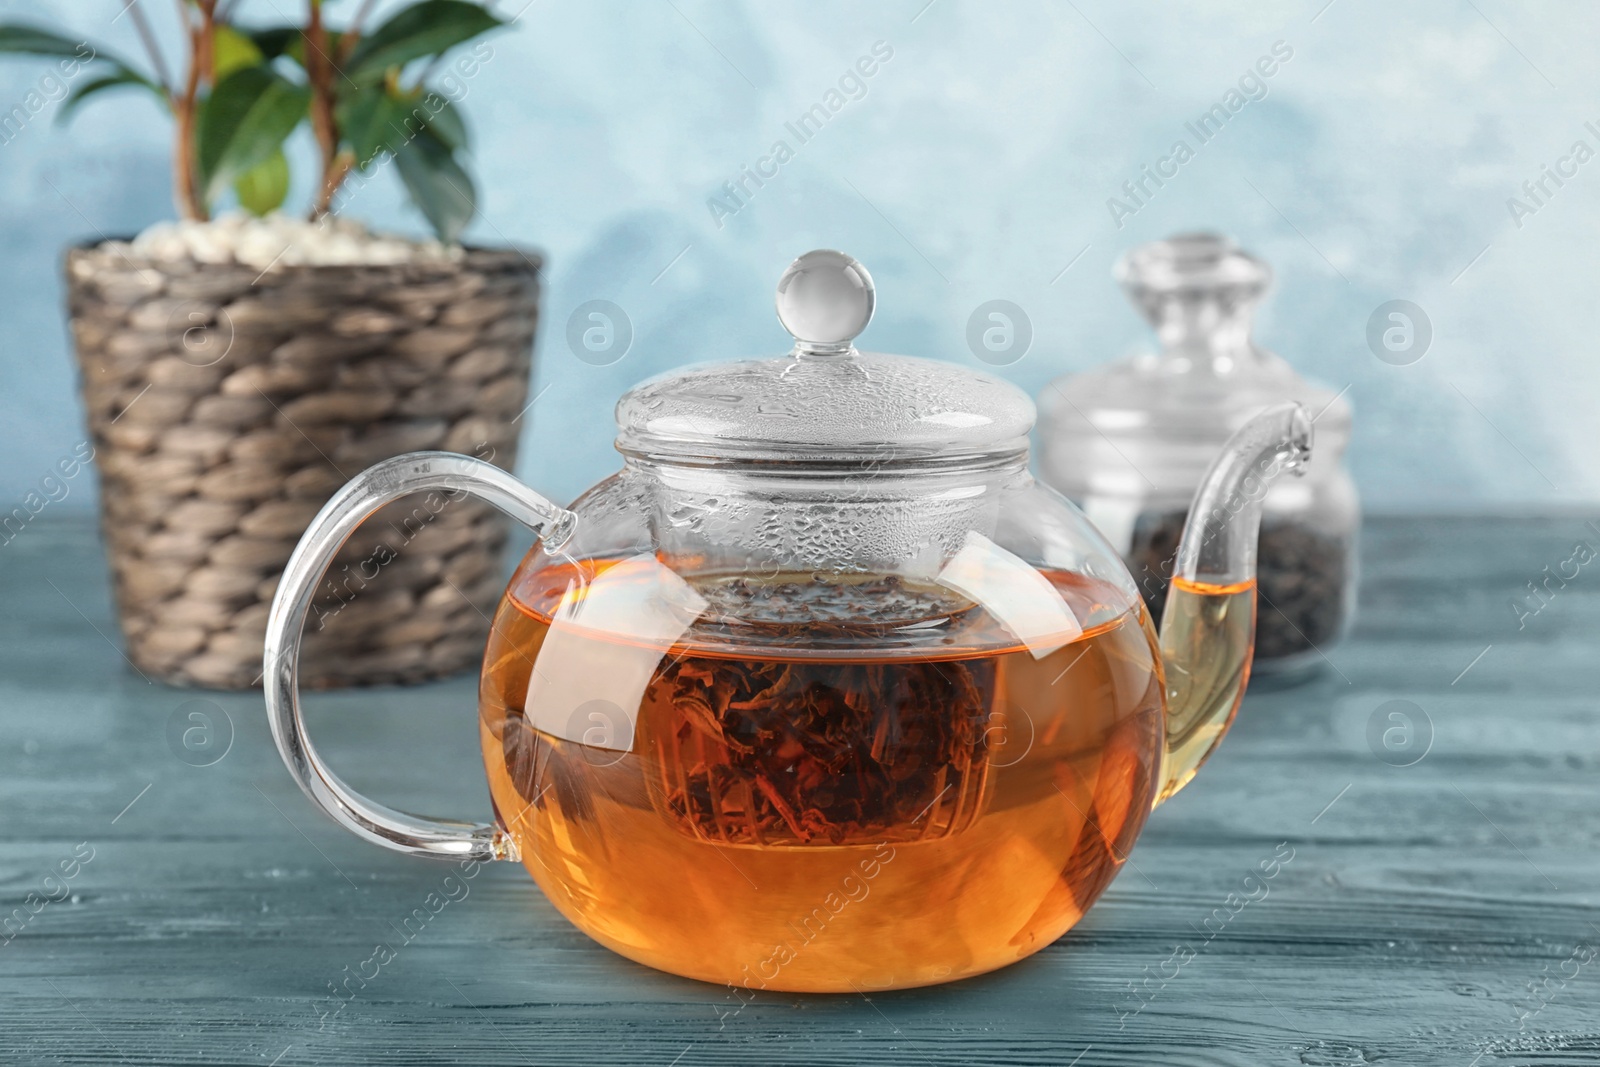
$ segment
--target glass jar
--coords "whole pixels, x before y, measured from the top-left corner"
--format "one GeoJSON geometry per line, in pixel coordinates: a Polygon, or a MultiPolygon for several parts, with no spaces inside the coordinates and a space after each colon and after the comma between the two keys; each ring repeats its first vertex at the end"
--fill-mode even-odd
{"type": "Polygon", "coordinates": [[[1351,409],[1342,395],[1301,378],[1286,361],[1252,342],[1252,317],[1272,277],[1268,266],[1219,235],[1187,234],[1135,247],[1115,266],[1115,277],[1158,335],[1158,350],[1053,381],[1039,398],[1039,465],[1042,480],[1078,503],[1126,561],[1152,614],[1159,618],[1191,500],[1212,457],[1235,430],[1271,404],[1301,402],[1314,416],[1317,455],[1302,477],[1246,486],[1246,492],[1264,492],[1258,548],[1258,607],[1253,668],[1259,673],[1299,676],[1314,673],[1350,626],[1354,608],[1359,502],[1343,459],[1351,428],[1351,409]]]}

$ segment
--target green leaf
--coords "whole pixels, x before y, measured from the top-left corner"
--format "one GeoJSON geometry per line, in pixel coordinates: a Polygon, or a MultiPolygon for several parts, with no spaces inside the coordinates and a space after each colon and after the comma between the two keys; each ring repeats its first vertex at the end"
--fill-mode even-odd
{"type": "Polygon", "coordinates": [[[390,67],[399,67],[415,59],[436,55],[504,24],[502,20],[481,6],[464,0],[424,0],[404,9],[359,41],[346,67],[346,74],[358,84],[380,79],[390,67]]]}
{"type": "Polygon", "coordinates": [[[395,154],[409,141],[426,129],[450,150],[466,147],[466,131],[458,113],[443,95],[432,92],[401,96],[390,94],[375,85],[346,96],[336,106],[337,123],[360,168],[365,170],[384,149],[395,154]]]}
{"type": "Polygon", "coordinates": [[[229,26],[219,25],[214,29],[213,48],[213,79],[219,82],[233,72],[244,67],[260,65],[267,61],[264,53],[250,37],[229,26]]]}
{"type": "Polygon", "coordinates": [[[267,61],[289,53],[290,46],[300,40],[302,31],[298,27],[290,26],[281,26],[243,31],[267,61]]]}
{"type": "Polygon", "coordinates": [[[239,176],[266,161],[307,115],[311,94],[263,65],[239,69],[217,84],[203,106],[198,121],[197,154],[202,189],[208,201],[239,176]]]}
{"type": "Polygon", "coordinates": [[[262,216],[276,209],[284,202],[289,188],[290,176],[288,161],[280,147],[262,163],[240,175],[234,182],[234,188],[241,206],[256,216],[262,216]]]}
{"type": "Polygon", "coordinates": [[[57,123],[67,121],[84,98],[114,87],[137,85],[149,89],[166,103],[166,91],[154,81],[130,67],[119,58],[84,41],[79,41],[45,30],[22,24],[0,24],[0,53],[63,57],[83,63],[100,62],[110,65],[111,73],[76,85],[64,100],[56,115],[57,123]]]}
{"type": "Polygon", "coordinates": [[[83,41],[75,41],[70,38],[49,31],[18,23],[0,24],[0,52],[74,57],[87,61],[97,58],[110,58],[108,54],[83,41]]]}
{"type": "Polygon", "coordinates": [[[402,146],[395,157],[400,176],[412,200],[428,220],[442,242],[455,243],[475,212],[475,192],[471,180],[454,158],[449,148],[429,132],[423,131],[402,146]]]}
{"type": "Polygon", "coordinates": [[[142,84],[163,95],[165,91],[153,80],[140,73],[117,55],[83,40],[78,41],[49,31],[18,23],[0,24],[0,53],[25,54],[62,57],[83,63],[102,62],[111,66],[119,79],[118,84],[142,84]]]}
{"type": "Polygon", "coordinates": [[[394,152],[409,138],[404,123],[406,112],[402,104],[378,87],[372,87],[338,101],[334,115],[345,141],[355,157],[356,165],[364,171],[383,150],[394,152]]]}
{"type": "Polygon", "coordinates": [[[55,122],[62,125],[71,119],[80,103],[86,98],[112,88],[134,86],[146,89],[155,95],[164,107],[168,104],[167,96],[160,86],[134,71],[119,67],[113,73],[77,85],[63,101],[56,113],[55,122]]]}
{"type": "MultiPolygon", "coordinates": [[[[245,31],[253,44],[262,52],[264,62],[286,56],[304,68],[306,64],[304,35],[300,27],[286,26],[245,31]]],[[[340,49],[342,35],[339,31],[325,30],[327,41],[326,49],[331,62],[340,49]]]]}
{"type": "Polygon", "coordinates": [[[469,146],[468,132],[460,113],[447,98],[433,90],[427,90],[419,102],[423,114],[428,115],[426,126],[439,140],[453,150],[466,150],[469,146]]]}

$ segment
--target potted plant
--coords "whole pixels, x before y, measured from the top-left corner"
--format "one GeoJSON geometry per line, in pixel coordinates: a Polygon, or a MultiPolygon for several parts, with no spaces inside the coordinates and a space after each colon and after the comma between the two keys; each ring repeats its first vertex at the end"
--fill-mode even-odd
{"type": "MultiPolygon", "coordinates": [[[[97,45],[32,26],[0,25],[0,51],[50,58],[70,87],[59,115],[116,88],[153,93],[174,118],[174,192],[179,218],[135,237],[74,248],[67,253],[69,312],[101,485],[102,522],[128,658],[143,674],[178,684],[244,688],[258,682],[266,618],[275,584],[298,536],[328,497],[352,475],[380,458],[425,447],[468,452],[511,466],[527,390],[538,305],[538,258],[515,249],[462,248],[456,241],[475,211],[474,187],[460,161],[468,145],[467,129],[444,84],[463,85],[494,52],[481,38],[504,23],[482,5],[461,0],[421,0],[369,27],[370,0],[339,30],[324,22],[322,0],[311,0],[300,26],[247,26],[227,0],[177,0],[187,56],[183,69],[172,74],[139,5],[124,9],[148,56],[146,71],[97,45]],[[437,234],[437,242],[378,237],[340,216],[341,201],[384,172],[393,172],[437,234]],[[280,214],[293,175],[284,142],[304,123],[311,131],[317,163],[306,217],[280,214]]],[[[388,508],[359,530],[329,574],[306,638],[307,672],[320,685],[406,683],[475,665],[489,624],[478,606],[498,599],[506,528],[472,501],[433,494],[388,508]]]]}

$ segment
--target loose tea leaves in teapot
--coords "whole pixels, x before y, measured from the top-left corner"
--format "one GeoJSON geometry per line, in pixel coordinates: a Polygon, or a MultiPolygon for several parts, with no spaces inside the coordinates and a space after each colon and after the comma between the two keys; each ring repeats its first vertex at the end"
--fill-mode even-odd
{"type": "Polygon", "coordinates": [[[916,838],[954,830],[957,815],[972,816],[972,806],[959,804],[975,774],[981,777],[987,693],[994,676],[992,663],[855,663],[839,666],[687,657],[663,673],[661,689],[683,718],[672,740],[683,757],[673,762],[680,774],[667,799],[672,810],[699,834],[729,843],[768,844],[853,841],[908,836],[916,838]],[[987,679],[980,690],[974,675],[987,679]]]}
{"type": "Polygon", "coordinates": [[[735,844],[791,844],[917,838],[952,832],[973,816],[972,792],[982,780],[987,710],[995,679],[993,662],[858,662],[830,664],[690,656],[668,666],[652,699],[669,701],[682,721],[668,741],[676,774],[667,797],[668,806],[700,836],[735,844]]]}
{"type": "MultiPolygon", "coordinates": [[[[730,845],[797,845],[921,839],[955,832],[971,821],[982,786],[996,671],[991,658],[909,657],[892,645],[937,629],[951,645],[972,625],[973,604],[942,588],[912,585],[895,576],[782,576],[767,580],[720,575],[694,583],[708,608],[695,645],[664,655],[641,699],[639,715],[660,752],[661,775],[652,777],[652,795],[693,836],[730,845]],[[807,658],[808,652],[877,643],[889,639],[889,655],[807,658]]],[[[514,730],[502,739],[521,792],[533,798],[540,768],[525,730],[514,730]]],[[[548,784],[582,813],[588,804],[581,790],[555,772],[548,784]]],[[[583,761],[592,769],[608,760],[603,755],[583,761]]]]}
{"type": "Polygon", "coordinates": [[[984,735],[994,678],[993,664],[982,661],[857,660],[825,663],[773,658],[773,651],[870,640],[887,631],[950,623],[974,607],[939,588],[914,586],[893,575],[842,580],[806,575],[755,581],[743,576],[699,584],[724,633],[767,650],[757,657],[689,655],[669,661],[649,699],[667,701],[682,721],[667,739],[668,763],[677,770],[666,803],[701,836],[733,844],[793,844],[915,838],[952,831],[974,811],[968,789],[981,783],[984,735]]]}

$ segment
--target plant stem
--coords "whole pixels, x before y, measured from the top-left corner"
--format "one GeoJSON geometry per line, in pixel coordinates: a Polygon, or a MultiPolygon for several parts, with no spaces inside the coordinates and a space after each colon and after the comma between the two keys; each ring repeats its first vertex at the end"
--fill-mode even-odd
{"type": "Polygon", "coordinates": [[[374,0],[363,0],[361,7],[357,11],[341,37],[337,60],[341,65],[347,61],[359,40],[364,29],[365,22],[374,4],[374,0]]]}
{"type": "Polygon", "coordinates": [[[204,15],[202,20],[203,34],[200,53],[196,58],[200,67],[200,82],[209,91],[215,84],[214,71],[215,13],[219,0],[199,0],[204,15]]]}
{"type": "Polygon", "coordinates": [[[198,0],[201,17],[199,24],[191,24],[185,19],[189,40],[188,66],[183,91],[173,102],[177,121],[174,166],[176,200],[179,213],[183,218],[202,221],[210,217],[203,190],[199,189],[196,135],[196,112],[202,77],[208,71],[214,38],[216,0],[198,0]]]}
{"type": "Polygon", "coordinates": [[[311,215],[314,220],[325,216],[331,207],[332,199],[348,168],[340,165],[338,147],[339,133],[334,112],[333,63],[328,54],[327,34],[322,19],[322,0],[310,0],[308,25],[304,32],[306,68],[312,96],[310,117],[321,160],[321,179],[311,215]]]}

